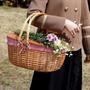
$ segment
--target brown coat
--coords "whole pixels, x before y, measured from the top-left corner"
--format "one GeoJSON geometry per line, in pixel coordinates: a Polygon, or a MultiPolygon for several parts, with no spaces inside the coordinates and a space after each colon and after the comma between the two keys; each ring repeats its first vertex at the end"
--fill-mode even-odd
{"type": "MultiPolygon", "coordinates": [[[[75,38],[71,38],[73,37],[69,34],[71,33],[65,32],[65,37],[67,37],[70,42],[71,45],[74,46],[75,50],[77,50],[81,48],[82,44],[82,36],[83,36],[85,42],[86,39],[87,40],[84,45],[86,54],[90,54],[90,22],[89,11],[88,7],[87,0],[55,0],[57,1],[53,0],[32,0],[28,10],[28,15],[29,15],[35,11],[45,12],[48,16],[45,23],[44,28],[45,29],[48,31],[55,31],[59,33],[61,33],[62,32],[64,28],[65,20],[66,18],[71,20],[72,21],[76,21],[78,24],[81,23],[83,24],[83,27],[81,27],[81,31],[77,34],[75,38]],[[83,35],[82,34],[82,30],[84,32],[83,35]],[[88,45],[88,48],[85,47],[87,47],[88,45]],[[87,46],[85,45],[87,44],[87,46]]],[[[37,18],[35,22],[35,25],[39,27],[40,27],[41,23],[42,25],[43,16],[41,16],[37,18]]]]}

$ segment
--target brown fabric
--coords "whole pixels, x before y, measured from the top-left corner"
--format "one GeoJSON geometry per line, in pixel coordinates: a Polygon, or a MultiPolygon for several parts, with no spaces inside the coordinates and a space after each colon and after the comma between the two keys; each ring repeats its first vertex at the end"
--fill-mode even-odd
{"type": "Polygon", "coordinates": [[[82,32],[83,36],[83,40],[82,38],[84,50],[87,55],[90,54],[90,29],[84,29],[82,30],[83,34],[82,32]]]}
{"type": "MultiPolygon", "coordinates": [[[[65,22],[65,18],[70,19],[72,21],[77,21],[78,23],[82,23],[84,28],[84,26],[90,26],[90,22],[89,11],[88,7],[87,0],[55,0],[57,1],[53,0],[32,0],[30,5],[28,9],[28,15],[29,15],[34,12],[36,11],[45,12],[48,16],[48,17],[45,24],[44,29],[46,29],[48,31],[52,30],[53,31],[57,31],[55,32],[61,33],[63,31],[65,22]]],[[[73,37],[69,34],[71,33],[66,32],[65,31],[64,36],[68,38],[68,40],[72,43],[70,43],[73,47],[74,45],[75,50],[77,50],[81,48],[82,44],[82,29],[81,27],[81,31],[77,34],[75,38],[71,38],[73,37]]],[[[39,27],[40,27],[41,23],[42,25],[43,16],[42,16],[38,18],[37,18],[35,22],[35,25],[39,27]]],[[[90,45],[88,48],[90,49],[90,45]]],[[[84,30],[87,31],[87,29],[84,30]]],[[[84,37],[84,34],[83,35],[84,37]]],[[[88,40],[87,41],[88,43],[88,40]]]]}

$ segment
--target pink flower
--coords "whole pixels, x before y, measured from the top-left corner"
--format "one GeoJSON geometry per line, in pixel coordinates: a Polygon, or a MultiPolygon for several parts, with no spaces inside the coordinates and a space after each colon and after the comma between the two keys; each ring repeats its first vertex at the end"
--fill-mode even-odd
{"type": "Polygon", "coordinates": [[[53,41],[53,42],[58,40],[58,37],[54,34],[48,34],[47,37],[48,42],[49,41],[53,41]]]}

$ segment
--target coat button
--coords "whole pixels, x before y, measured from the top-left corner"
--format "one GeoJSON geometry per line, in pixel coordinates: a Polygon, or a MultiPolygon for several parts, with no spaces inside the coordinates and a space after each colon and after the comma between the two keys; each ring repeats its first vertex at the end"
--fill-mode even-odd
{"type": "Polygon", "coordinates": [[[77,12],[78,10],[78,8],[75,8],[74,11],[77,12]]]}
{"type": "Polygon", "coordinates": [[[67,12],[68,11],[68,7],[65,7],[64,11],[67,12]]]}

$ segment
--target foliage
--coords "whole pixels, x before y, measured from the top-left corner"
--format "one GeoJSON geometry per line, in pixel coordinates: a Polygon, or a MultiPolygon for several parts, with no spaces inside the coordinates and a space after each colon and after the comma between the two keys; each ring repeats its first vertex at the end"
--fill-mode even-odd
{"type": "MultiPolygon", "coordinates": [[[[70,44],[65,41],[63,40],[65,39],[62,39],[53,33],[45,34],[44,34],[40,32],[38,33],[39,32],[35,33],[30,33],[29,35],[29,39],[33,39],[31,40],[35,41],[39,43],[42,43],[44,46],[52,48],[54,53],[57,54],[65,53],[65,52],[73,50],[73,48],[69,45],[70,44]]],[[[24,31],[22,35],[22,39],[26,39],[26,32],[24,31]]],[[[16,35],[17,34],[19,35],[19,31],[18,33],[16,31],[16,35]]]]}

